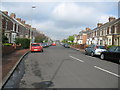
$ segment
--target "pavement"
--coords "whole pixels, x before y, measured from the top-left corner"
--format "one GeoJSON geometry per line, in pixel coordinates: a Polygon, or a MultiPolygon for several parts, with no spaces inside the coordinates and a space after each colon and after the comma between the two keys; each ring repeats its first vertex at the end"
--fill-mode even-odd
{"type": "Polygon", "coordinates": [[[23,55],[30,50],[28,49],[21,49],[23,50],[18,50],[10,54],[6,55],[2,57],[2,66],[0,66],[1,69],[2,67],[1,71],[2,69],[2,80],[5,78],[12,69],[23,55]]]}
{"type": "Polygon", "coordinates": [[[84,54],[84,52],[78,51],[72,48],[65,48],[59,45],[55,46],[53,46],[46,48],[44,48],[44,52],[40,52],[30,53],[29,54],[25,59],[24,61],[25,63],[25,73],[19,85],[19,88],[43,88],[48,87],[44,85],[46,81],[48,81],[52,82],[52,85],[48,85],[49,87],[47,88],[118,88],[118,78],[120,77],[118,74],[118,64],[104,60],[101,60],[97,57],[92,57],[84,54]]]}
{"type": "Polygon", "coordinates": [[[77,48],[70,46],[72,47],[69,47],[82,52],[85,53],[85,50],[83,49],[77,48]]]}

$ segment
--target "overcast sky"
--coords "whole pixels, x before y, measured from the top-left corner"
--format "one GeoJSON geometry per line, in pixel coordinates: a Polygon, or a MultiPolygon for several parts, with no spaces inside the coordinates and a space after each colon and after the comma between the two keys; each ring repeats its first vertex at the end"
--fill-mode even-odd
{"type": "Polygon", "coordinates": [[[103,23],[109,22],[108,21],[108,17],[111,16],[118,18],[118,2],[104,2],[101,0],[97,0],[100,2],[93,2],[95,1],[89,2],[83,2],[79,1],[65,2],[37,2],[39,1],[33,2],[8,2],[5,0],[2,4],[0,8],[2,11],[6,10],[10,13],[15,13],[16,15],[16,17],[21,18],[21,19],[26,21],[26,23],[31,24],[32,24],[32,26],[43,32],[50,37],[55,40],[58,39],[62,40],[62,39],[66,38],[70,35],[77,34],[81,31],[79,30],[83,30],[87,27],[88,27],[92,29],[95,28],[98,22],[103,23]],[[32,6],[36,6],[36,8],[32,9],[32,6]]]}

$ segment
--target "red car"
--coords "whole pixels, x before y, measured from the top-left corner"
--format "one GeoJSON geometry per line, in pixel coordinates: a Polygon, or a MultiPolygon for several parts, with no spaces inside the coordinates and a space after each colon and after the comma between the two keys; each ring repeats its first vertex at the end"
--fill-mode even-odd
{"type": "Polygon", "coordinates": [[[32,52],[33,51],[39,51],[43,52],[43,48],[40,43],[32,43],[30,47],[30,51],[32,52]]]}
{"type": "Polygon", "coordinates": [[[52,43],[52,46],[56,46],[56,43],[52,43]]]}

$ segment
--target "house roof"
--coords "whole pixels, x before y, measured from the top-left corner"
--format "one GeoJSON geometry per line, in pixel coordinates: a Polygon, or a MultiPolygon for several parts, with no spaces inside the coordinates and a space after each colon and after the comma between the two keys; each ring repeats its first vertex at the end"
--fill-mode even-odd
{"type": "Polygon", "coordinates": [[[94,28],[94,29],[87,33],[90,33],[96,31],[96,30],[105,28],[115,24],[119,22],[120,22],[120,18],[117,19],[113,21],[109,22],[108,22],[99,27],[94,28]]]}

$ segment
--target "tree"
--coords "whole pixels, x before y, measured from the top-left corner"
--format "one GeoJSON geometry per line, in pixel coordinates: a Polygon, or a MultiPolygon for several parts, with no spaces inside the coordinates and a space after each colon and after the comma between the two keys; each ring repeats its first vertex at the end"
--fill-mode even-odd
{"type": "Polygon", "coordinates": [[[72,44],[74,40],[74,36],[69,36],[67,40],[72,42],[72,44]]]}
{"type": "Polygon", "coordinates": [[[65,39],[61,41],[64,43],[67,43],[67,39],[65,39]]]}
{"type": "Polygon", "coordinates": [[[35,42],[38,43],[44,43],[42,42],[48,38],[46,36],[41,34],[41,35],[36,36],[35,38],[35,42]]]}

